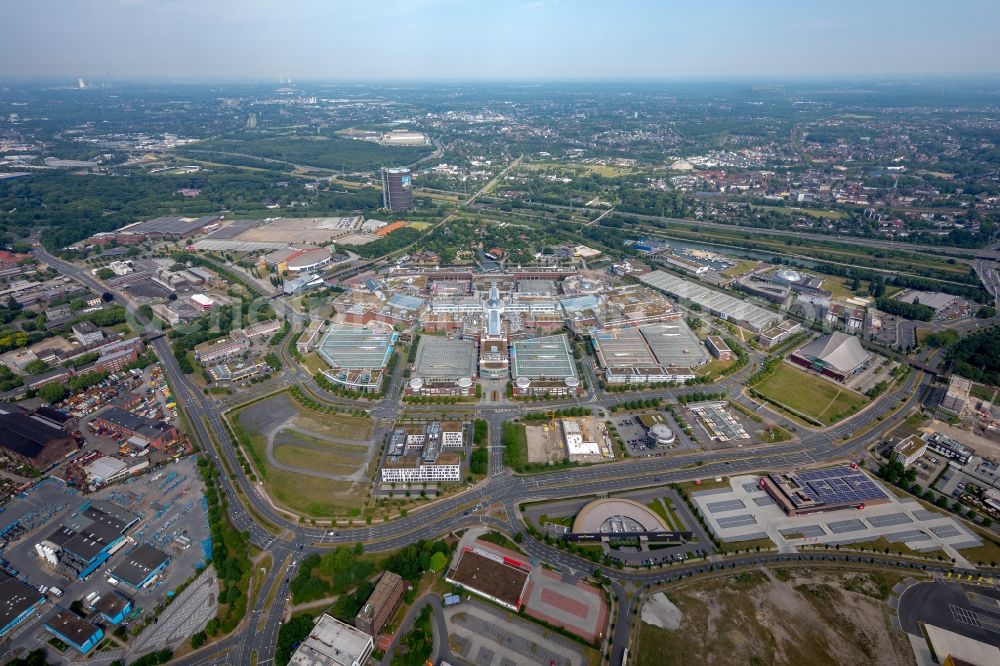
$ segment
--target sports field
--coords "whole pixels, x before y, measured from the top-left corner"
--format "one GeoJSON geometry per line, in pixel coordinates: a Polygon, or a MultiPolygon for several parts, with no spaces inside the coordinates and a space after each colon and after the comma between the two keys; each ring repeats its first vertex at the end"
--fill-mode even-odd
{"type": "Polygon", "coordinates": [[[827,425],[835,423],[856,412],[869,401],[866,397],[832,381],[808,373],[782,362],[775,372],[754,388],[766,397],[797,412],[815,419],[827,425]]]}

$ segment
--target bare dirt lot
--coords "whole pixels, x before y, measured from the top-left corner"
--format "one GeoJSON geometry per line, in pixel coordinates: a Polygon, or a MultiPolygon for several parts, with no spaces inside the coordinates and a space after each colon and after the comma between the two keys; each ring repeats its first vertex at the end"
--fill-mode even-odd
{"type": "Polygon", "coordinates": [[[526,432],[528,448],[528,463],[540,463],[561,462],[566,456],[562,435],[557,425],[554,429],[548,424],[542,425],[531,425],[526,427],[526,432]]]}
{"type": "Polygon", "coordinates": [[[799,569],[750,572],[667,590],[667,598],[681,613],[678,629],[673,630],[647,623],[645,609],[640,632],[637,664],[650,666],[668,663],[745,664],[871,664],[882,666],[908,666],[915,663],[908,641],[903,632],[889,629],[885,599],[899,577],[878,573],[819,573],[799,569]]]}

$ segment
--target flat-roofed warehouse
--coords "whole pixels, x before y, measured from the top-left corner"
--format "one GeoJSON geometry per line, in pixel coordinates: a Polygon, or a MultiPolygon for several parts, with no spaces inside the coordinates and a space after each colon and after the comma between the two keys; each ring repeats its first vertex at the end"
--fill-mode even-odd
{"type": "Polygon", "coordinates": [[[530,569],[523,563],[504,557],[476,549],[466,549],[461,555],[457,565],[448,571],[446,578],[448,582],[459,585],[469,590],[516,612],[519,608],[529,576],[530,569]]]}
{"type": "Polygon", "coordinates": [[[564,379],[568,377],[576,378],[576,367],[567,336],[561,334],[515,341],[511,348],[512,372],[515,379],[522,377],[530,379],[564,379]]]}
{"type": "Polygon", "coordinates": [[[29,617],[44,601],[45,597],[34,588],[11,576],[4,571],[0,570],[0,637],[4,635],[17,625],[29,617]]]}
{"type": "Polygon", "coordinates": [[[125,560],[110,572],[111,576],[135,589],[139,589],[148,583],[166,566],[170,559],[167,554],[147,544],[142,544],[126,555],[125,560]]]}
{"type": "Polygon", "coordinates": [[[670,367],[697,367],[709,361],[709,353],[697,337],[684,322],[678,321],[649,324],[640,327],[639,329],[652,351],[661,366],[670,367]]]}
{"type": "Polygon", "coordinates": [[[597,356],[602,368],[613,368],[620,367],[641,368],[657,366],[657,360],[644,338],[636,328],[626,328],[617,330],[599,331],[593,335],[593,341],[597,356]]]}
{"type": "Polygon", "coordinates": [[[834,510],[890,502],[889,497],[879,485],[859,470],[843,467],[831,468],[798,472],[773,473],[760,479],[760,487],[766,491],[788,515],[793,516],[800,514],[834,510]]]}
{"type": "Polygon", "coordinates": [[[114,233],[123,234],[142,235],[172,237],[188,237],[199,231],[213,226],[220,222],[222,216],[214,215],[196,218],[173,216],[164,216],[149,220],[138,222],[120,229],[114,233]]]}
{"type": "Polygon", "coordinates": [[[896,300],[912,304],[917,301],[922,305],[926,305],[936,311],[940,311],[945,309],[960,297],[940,292],[929,292],[912,290],[908,290],[894,296],[896,300]]]}
{"type": "Polygon", "coordinates": [[[778,323],[782,319],[779,314],[718,291],[710,289],[663,271],[658,270],[639,277],[643,283],[677,298],[687,299],[722,319],[732,321],[755,332],[759,333],[778,323]]]}

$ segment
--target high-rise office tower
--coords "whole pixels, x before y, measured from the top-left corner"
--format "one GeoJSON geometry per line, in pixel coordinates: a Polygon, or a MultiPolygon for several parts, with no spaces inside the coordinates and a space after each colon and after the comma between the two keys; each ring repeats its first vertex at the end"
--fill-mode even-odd
{"type": "Polygon", "coordinates": [[[384,168],[382,172],[383,208],[394,211],[413,210],[412,187],[412,177],[408,168],[384,168]]]}

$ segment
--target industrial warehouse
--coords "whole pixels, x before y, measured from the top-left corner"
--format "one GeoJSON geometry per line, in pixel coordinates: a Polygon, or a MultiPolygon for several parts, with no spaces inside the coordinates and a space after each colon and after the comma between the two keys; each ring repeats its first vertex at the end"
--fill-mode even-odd
{"type": "Polygon", "coordinates": [[[142,544],[126,555],[124,560],[109,573],[109,580],[115,580],[134,589],[140,589],[152,583],[160,572],[168,563],[170,559],[167,554],[154,547],[147,544],[142,544]]]}
{"type": "Polygon", "coordinates": [[[45,599],[44,595],[34,588],[0,570],[0,637],[4,636],[19,624],[31,617],[45,599]]]}
{"type": "Polygon", "coordinates": [[[112,555],[126,544],[125,535],[128,530],[139,522],[139,517],[108,502],[97,500],[86,502],[79,510],[66,519],[64,523],[35,545],[35,550],[40,560],[65,575],[82,580],[89,576],[109,559],[112,555]]]}
{"type": "Polygon", "coordinates": [[[724,320],[731,321],[754,332],[759,333],[779,323],[782,319],[779,314],[729,295],[688,281],[680,277],[661,271],[654,271],[640,277],[641,282],[679,299],[686,299],[724,320]]]}
{"type": "Polygon", "coordinates": [[[44,408],[33,414],[13,405],[0,406],[0,450],[7,457],[34,469],[44,470],[78,449],[71,434],[64,429],[65,424],[55,420],[59,415],[53,410],[44,408]]]}
{"type": "Polygon", "coordinates": [[[504,556],[479,548],[467,548],[461,554],[456,565],[447,572],[446,580],[468,590],[515,612],[520,608],[530,573],[530,567],[526,564],[504,556]]]}

